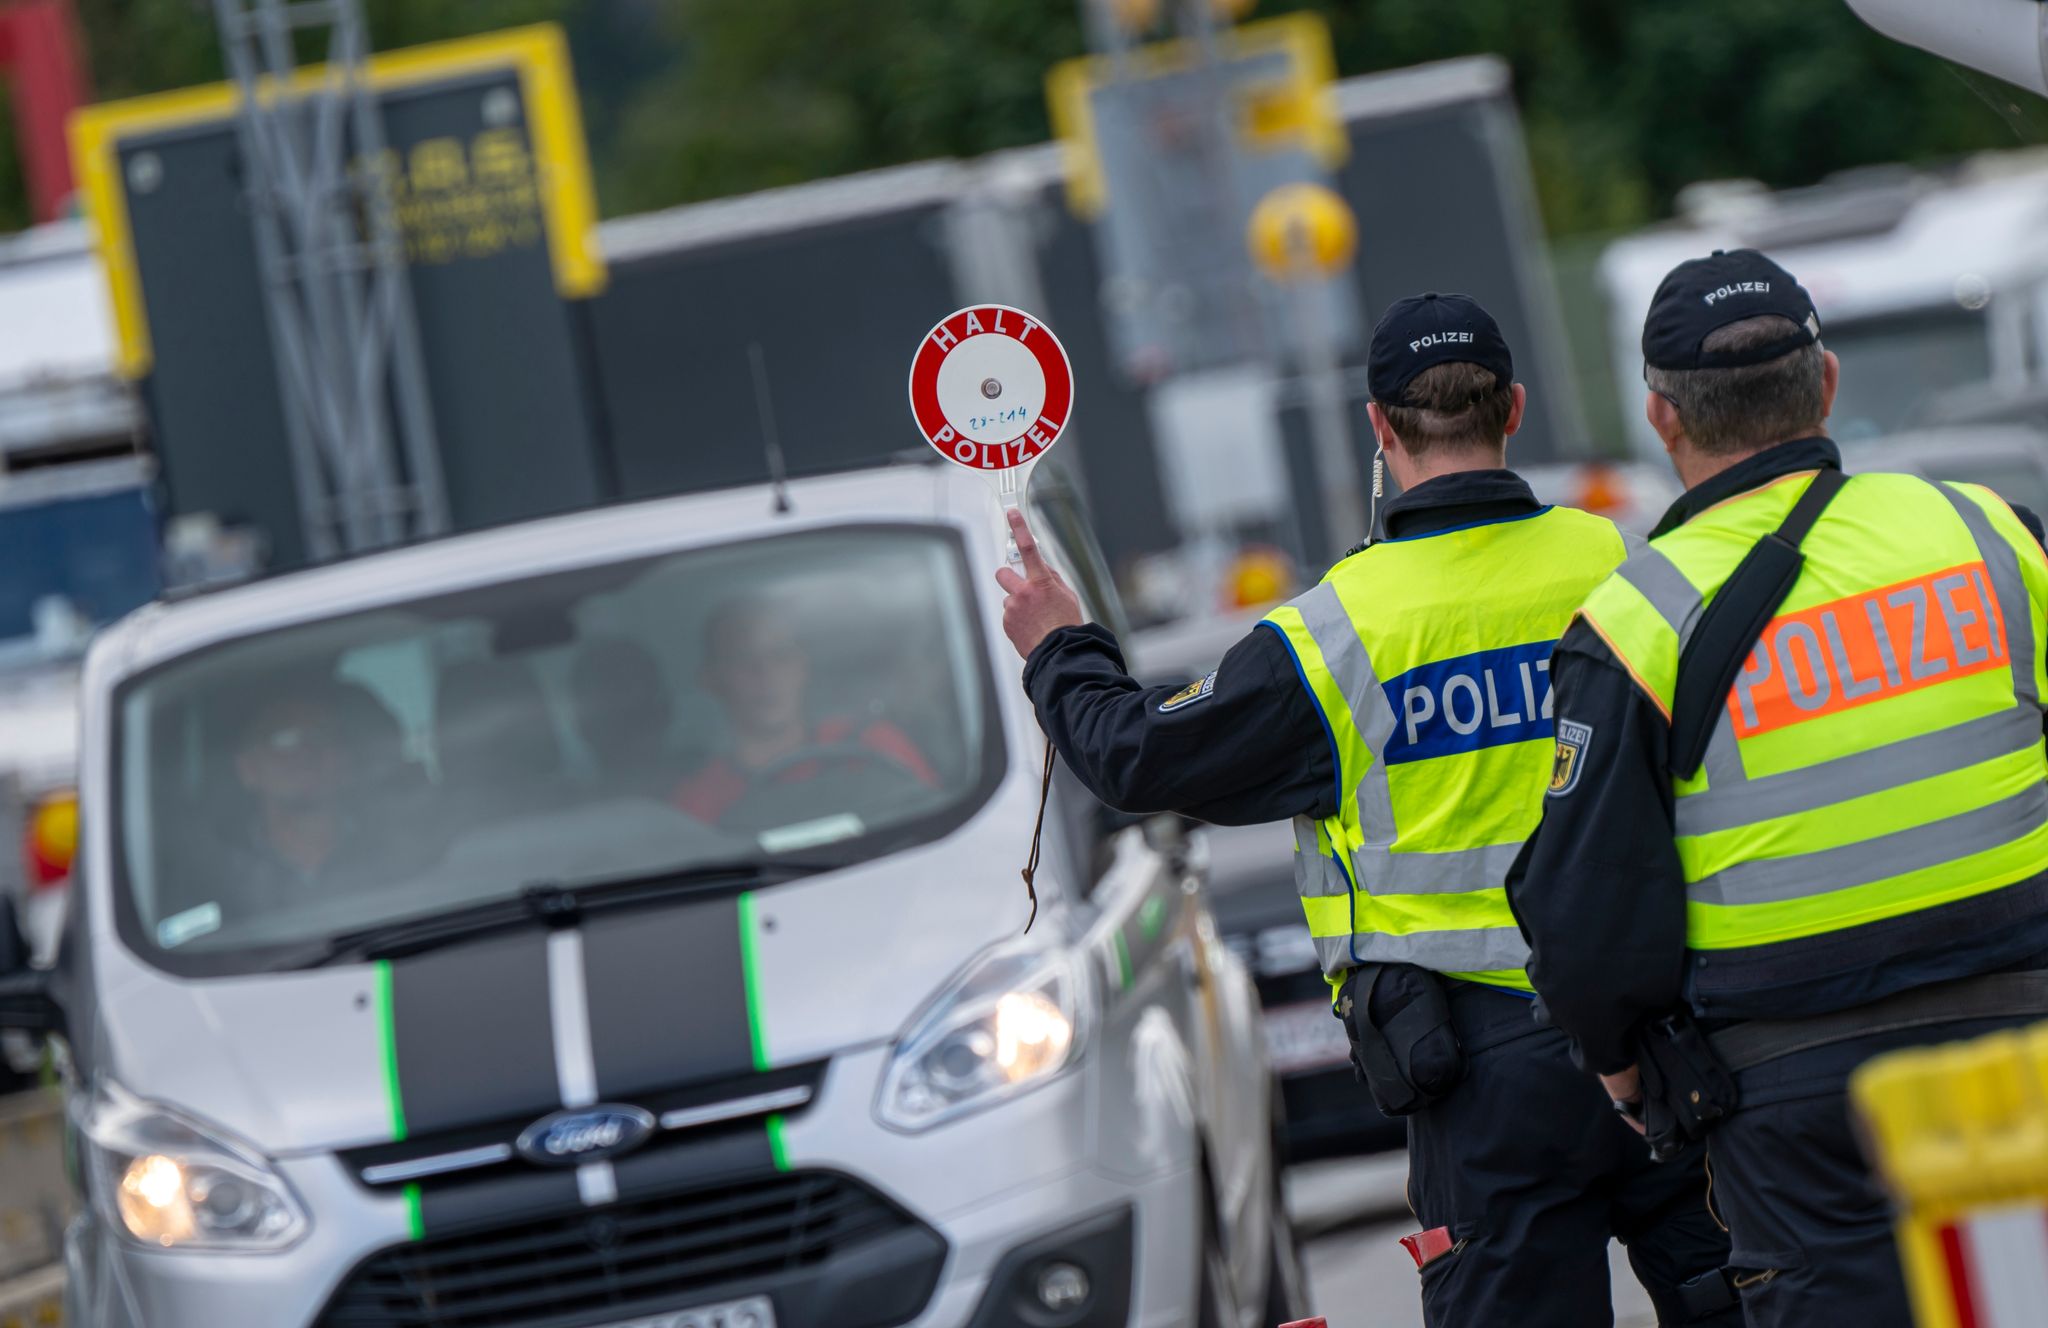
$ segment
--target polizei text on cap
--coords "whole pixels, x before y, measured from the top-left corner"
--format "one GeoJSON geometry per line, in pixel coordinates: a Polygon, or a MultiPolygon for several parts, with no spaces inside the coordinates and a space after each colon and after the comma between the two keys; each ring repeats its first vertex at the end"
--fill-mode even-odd
{"type": "Polygon", "coordinates": [[[1733,295],[1740,293],[1768,293],[1772,287],[1768,280],[1727,284],[1703,296],[1704,303],[1710,306],[1733,295]]]}

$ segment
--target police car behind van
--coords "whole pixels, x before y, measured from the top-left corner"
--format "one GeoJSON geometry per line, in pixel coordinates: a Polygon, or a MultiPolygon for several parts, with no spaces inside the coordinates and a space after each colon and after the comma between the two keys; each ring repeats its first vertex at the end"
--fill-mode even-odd
{"type": "MultiPolygon", "coordinates": [[[[1045,750],[1000,634],[998,509],[978,479],[950,468],[908,467],[796,483],[785,516],[756,488],[561,517],[385,553],[141,610],[98,639],[84,668],[83,849],[57,968],[29,971],[0,916],[0,1023],[56,1025],[86,1195],[67,1245],[71,1321],[109,1327],[416,1325],[425,1328],[880,1328],[884,1325],[1232,1325],[1297,1317],[1298,1267],[1275,1176],[1272,1096],[1249,979],[1216,938],[1194,853],[1170,825],[1130,825],[1055,779],[1032,908],[1017,872],[1031,848],[1045,750]]],[[[1040,513],[1046,546],[1111,616],[1096,561],[1071,510],[1040,513]]]]}

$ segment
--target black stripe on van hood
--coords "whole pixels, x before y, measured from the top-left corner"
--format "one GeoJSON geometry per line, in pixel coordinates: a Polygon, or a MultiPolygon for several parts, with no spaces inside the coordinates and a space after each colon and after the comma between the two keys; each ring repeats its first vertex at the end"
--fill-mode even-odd
{"type": "Polygon", "coordinates": [[[390,1065],[395,1135],[406,1138],[451,1131],[528,1112],[537,1117],[560,1108],[548,989],[547,932],[534,930],[402,957],[390,962],[390,1065]]]}
{"type": "Polygon", "coordinates": [[[755,1046],[757,1015],[750,1000],[749,947],[742,937],[742,925],[752,926],[750,895],[590,917],[584,925],[588,1007],[600,1099],[612,1101],[698,1083],[738,1078],[767,1067],[755,1046]]]}

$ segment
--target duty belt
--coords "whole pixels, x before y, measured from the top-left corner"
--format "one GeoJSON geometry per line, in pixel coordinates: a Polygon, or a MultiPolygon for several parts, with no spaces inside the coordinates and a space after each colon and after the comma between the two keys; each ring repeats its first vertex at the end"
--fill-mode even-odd
{"type": "Polygon", "coordinates": [[[1783,1057],[1864,1036],[1984,1018],[2048,1016],[2048,971],[2032,970],[1983,975],[1916,987],[1857,1007],[1806,1018],[1747,1021],[1713,1033],[1710,1042],[1730,1071],[1740,1072],[1783,1057]]]}

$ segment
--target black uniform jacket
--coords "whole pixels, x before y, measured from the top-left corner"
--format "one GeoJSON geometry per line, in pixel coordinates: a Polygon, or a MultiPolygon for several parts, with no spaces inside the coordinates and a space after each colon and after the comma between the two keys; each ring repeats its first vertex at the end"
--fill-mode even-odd
{"type": "MultiPolygon", "coordinates": [[[[1129,813],[1176,811],[1217,824],[1257,824],[1302,815],[1324,818],[1337,809],[1336,764],[1330,736],[1283,638],[1272,628],[1258,626],[1228,650],[1216,672],[1185,687],[1143,687],[1129,675],[1113,634],[1097,624],[1055,630],[1030,654],[1022,677],[1042,727],[1075,774],[1103,802],[1129,813]]],[[[1389,502],[1382,510],[1389,539],[1414,538],[1462,525],[1530,513],[1540,507],[1526,483],[1509,470],[1458,472],[1426,481],[1389,502]]]]}
{"type": "MultiPolygon", "coordinates": [[[[1706,1020],[1802,1016],[1855,1006],[1911,986],[2008,967],[2048,951],[2048,879],[2038,879],[1938,908],[1773,947],[1769,955],[1738,949],[1687,959],[1684,881],[1674,842],[1673,797],[1667,767],[1668,723],[1584,620],[1575,620],[1561,640],[1550,668],[1556,716],[1591,728],[1566,791],[1546,797],[1544,819],[1508,876],[1509,901],[1532,948],[1531,977],[1550,1019],[1572,1037],[1585,1068],[1611,1074],[1635,1062],[1630,1039],[1639,1022],[1687,1003],[1706,1020]],[[1730,999],[1716,993],[1724,973],[1749,995],[1730,999]],[[1768,964],[1770,990],[1758,995],[1759,964],[1768,964]]],[[[1718,502],[1789,473],[1842,465],[1837,447],[1825,437],[1780,444],[1688,490],[1664,517],[1653,538],[1718,502]]],[[[2043,530],[2035,513],[2014,509],[2038,540],[2043,530]]]]}

